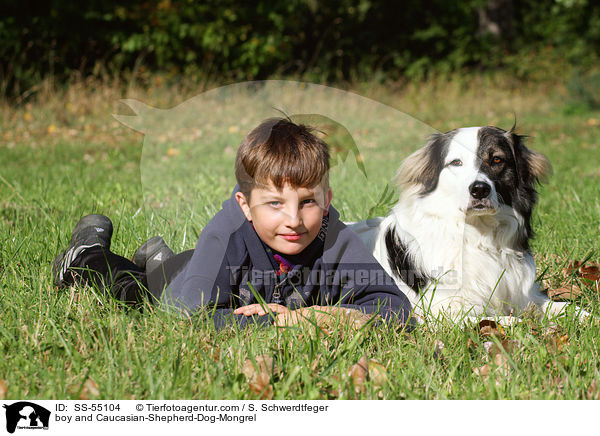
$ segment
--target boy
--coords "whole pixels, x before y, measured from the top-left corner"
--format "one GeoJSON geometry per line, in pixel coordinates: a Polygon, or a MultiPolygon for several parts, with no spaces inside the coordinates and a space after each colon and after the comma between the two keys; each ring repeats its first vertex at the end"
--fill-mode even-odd
{"type": "Polygon", "coordinates": [[[336,210],[330,206],[332,194],[328,181],[329,155],[327,145],[311,133],[311,129],[287,119],[267,119],[248,134],[238,149],[235,168],[238,185],[230,198],[202,231],[195,249],[174,256],[161,238],[154,238],[140,248],[134,257],[136,264],[109,251],[113,225],[103,215],[91,215],[83,218],[75,228],[69,248],[56,259],[53,266],[56,284],[62,286],[77,282],[92,281],[117,298],[128,303],[138,302],[149,293],[155,300],[188,313],[208,307],[218,328],[232,321],[244,326],[248,321],[263,324],[293,324],[308,307],[329,313],[356,310],[370,314],[379,314],[385,320],[406,323],[409,318],[410,303],[355,234],[342,223],[336,210]],[[161,263],[154,265],[158,257],[161,263]]]}

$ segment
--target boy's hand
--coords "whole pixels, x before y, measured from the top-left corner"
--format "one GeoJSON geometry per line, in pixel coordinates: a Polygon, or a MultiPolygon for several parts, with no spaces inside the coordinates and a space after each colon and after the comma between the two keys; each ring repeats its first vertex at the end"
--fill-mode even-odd
{"type": "Polygon", "coordinates": [[[286,313],[278,314],[275,320],[275,326],[293,326],[310,320],[315,321],[320,327],[335,313],[337,308],[329,306],[312,306],[300,308],[286,313]]]}
{"type": "Polygon", "coordinates": [[[367,323],[373,316],[354,309],[336,307],[332,306],[312,306],[277,314],[275,321],[275,326],[293,326],[305,322],[314,321],[321,328],[327,328],[338,322],[343,323],[348,323],[353,327],[358,329],[367,323]]]}
{"type": "MultiPolygon", "coordinates": [[[[252,304],[250,305],[242,306],[234,310],[233,314],[241,314],[247,316],[257,315],[260,316],[266,315],[268,313],[262,305],[258,304],[252,304]]],[[[272,312],[278,314],[283,314],[291,312],[287,307],[274,303],[270,303],[265,306],[272,312]]]]}

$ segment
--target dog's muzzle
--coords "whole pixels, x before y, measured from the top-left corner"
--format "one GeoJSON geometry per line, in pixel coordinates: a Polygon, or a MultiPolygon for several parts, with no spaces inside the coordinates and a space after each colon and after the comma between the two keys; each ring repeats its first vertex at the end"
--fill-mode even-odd
{"type": "Polygon", "coordinates": [[[492,214],[496,211],[490,198],[489,198],[493,188],[488,183],[481,181],[476,181],[469,186],[470,199],[467,211],[472,214],[492,214]]]}

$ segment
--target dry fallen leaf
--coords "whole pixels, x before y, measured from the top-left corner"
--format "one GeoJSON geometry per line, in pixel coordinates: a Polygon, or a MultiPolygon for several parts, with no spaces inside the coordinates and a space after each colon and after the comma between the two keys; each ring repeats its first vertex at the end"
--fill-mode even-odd
{"type": "Polygon", "coordinates": [[[0,400],[4,400],[6,397],[7,388],[7,384],[6,380],[0,380],[0,400]]]}
{"type": "Polygon", "coordinates": [[[520,342],[516,340],[504,339],[498,343],[493,341],[484,342],[483,346],[486,350],[489,356],[494,357],[499,354],[505,353],[509,354],[516,350],[521,346],[520,342]]]}
{"type": "Polygon", "coordinates": [[[550,353],[560,353],[564,347],[569,344],[569,338],[568,334],[560,335],[556,334],[551,336],[548,339],[547,348],[550,353]]]}
{"type": "Polygon", "coordinates": [[[479,322],[478,326],[480,335],[483,337],[489,337],[494,336],[499,338],[504,337],[504,330],[500,324],[492,320],[488,320],[484,319],[479,322]]]}
{"type": "Polygon", "coordinates": [[[250,381],[249,386],[250,390],[256,394],[260,396],[260,399],[273,399],[273,388],[270,382],[270,377],[264,373],[259,373],[250,381]]]}
{"type": "MultiPolygon", "coordinates": [[[[510,367],[508,355],[520,347],[519,341],[506,338],[504,330],[500,324],[492,320],[482,320],[478,325],[480,337],[493,339],[483,342],[482,346],[486,351],[486,363],[482,366],[478,368],[474,368],[473,372],[478,375],[484,377],[488,376],[492,371],[498,375],[504,376],[508,376],[510,372],[510,367]]],[[[475,344],[471,339],[470,343],[473,345],[475,344]]]]}
{"type": "Polygon", "coordinates": [[[92,398],[95,398],[99,396],[99,392],[97,383],[93,379],[89,378],[84,384],[79,396],[79,400],[88,400],[92,398]]]}
{"type": "Polygon", "coordinates": [[[387,372],[385,368],[382,364],[377,361],[373,359],[369,359],[368,364],[368,378],[371,382],[376,388],[382,388],[385,383],[386,383],[387,379],[387,372]]]}
{"type": "Polygon", "coordinates": [[[568,278],[566,279],[576,277],[583,279],[590,282],[600,282],[600,264],[584,262],[575,260],[576,261],[571,261],[563,271],[563,277],[568,278]]]}
{"type": "Polygon", "coordinates": [[[379,389],[384,385],[387,380],[387,373],[385,367],[377,361],[373,359],[368,359],[364,355],[356,364],[351,366],[346,375],[351,378],[357,394],[358,393],[364,390],[364,384],[367,379],[372,383],[374,387],[379,389]]]}
{"type": "Polygon", "coordinates": [[[554,289],[548,289],[547,293],[549,298],[555,301],[568,301],[576,299],[580,297],[582,293],[581,289],[577,285],[573,284],[571,286],[567,286],[554,289]]]}
{"type": "Polygon", "coordinates": [[[579,269],[579,273],[581,278],[594,282],[600,281],[600,265],[596,264],[592,264],[590,265],[582,265],[579,269]]]}
{"type": "Polygon", "coordinates": [[[569,262],[562,272],[564,281],[555,288],[546,283],[548,297],[555,301],[568,301],[576,299],[582,295],[582,291],[579,285],[580,283],[591,284],[596,286],[600,286],[600,264],[585,262],[575,260],[569,262]]]}
{"type": "Polygon", "coordinates": [[[478,368],[474,368],[473,370],[474,374],[478,375],[482,377],[486,377],[489,373],[491,369],[489,365],[487,364],[484,365],[478,368]]]}
{"type": "Polygon", "coordinates": [[[480,376],[485,377],[489,375],[493,371],[500,375],[504,376],[508,376],[510,372],[510,367],[508,359],[505,354],[499,353],[494,356],[492,364],[487,363],[480,367],[473,370],[474,373],[480,376]]]}
{"type": "Polygon", "coordinates": [[[586,396],[588,400],[599,400],[600,398],[600,391],[598,390],[597,381],[595,380],[594,379],[591,383],[586,396]]]}
{"type": "Polygon", "coordinates": [[[494,342],[492,341],[487,341],[482,344],[482,345],[486,351],[486,353],[491,354],[492,347],[494,347],[494,342]]]}
{"type": "Polygon", "coordinates": [[[492,341],[487,341],[482,344],[488,354],[486,357],[489,363],[491,357],[492,364],[487,363],[480,367],[473,370],[475,374],[485,377],[493,370],[498,374],[504,376],[508,376],[510,372],[510,366],[507,354],[510,353],[520,347],[520,341],[505,339],[499,343],[492,341]]]}
{"type": "Polygon", "coordinates": [[[261,399],[272,399],[273,395],[273,388],[270,382],[272,377],[280,372],[272,356],[256,356],[254,360],[246,359],[243,365],[242,371],[249,383],[249,387],[251,391],[260,396],[261,399]]]}
{"type": "Polygon", "coordinates": [[[357,364],[352,365],[348,371],[348,376],[352,379],[355,389],[357,393],[364,389],[364,384],[367,378],[368,370],[368,365],[367,360],[364,355],[358,362],[357,364]]]}
{"type": "Polygon", "coordinates": [[[247,376],[245,377],[250,377],[257,372],[263,372],[271,376],[279,373],[279,369],[273,357],[266,355],[255,356],[254,362],[250,359],[246,359],[244,363],[242,372],[247,376]]]}

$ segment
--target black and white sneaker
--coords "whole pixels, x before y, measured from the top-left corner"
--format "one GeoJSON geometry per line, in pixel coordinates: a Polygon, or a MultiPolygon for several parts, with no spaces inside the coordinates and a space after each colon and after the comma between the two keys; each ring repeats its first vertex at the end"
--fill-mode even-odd
{"type": "Polygon", "coordinates": [[[132,259],[133,263],[148,272],[154,269],[168,258],[174,255],[174,253],[168,246],[161,236],[155,236],[150,239],[140,246],[136,251],[132,259]]]}
{"type": "Polygon", "coordinates": [[[103,215],[97,214],[92,214],[84,217],[77,223],[73,231],[69,245],[67,249],[56,257],[52,264],[52,268],[55,284],[59,287],[64,287],[73,284],[73,277],[69,269],[74,261],[83,251],[93,247],[102,247],[107,250],[110,250],[111,239],[113,231],[113,225],[109,218],[103,215]]]}

